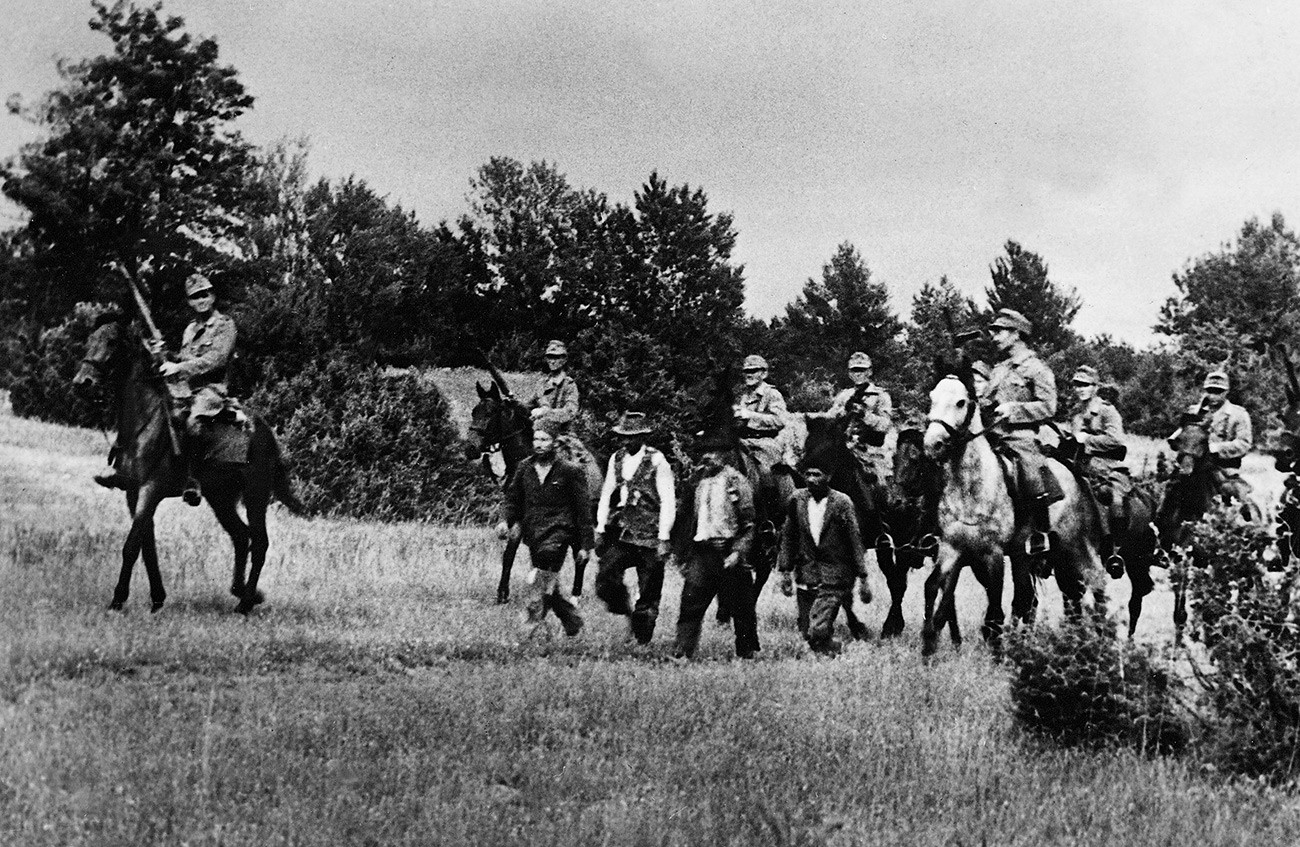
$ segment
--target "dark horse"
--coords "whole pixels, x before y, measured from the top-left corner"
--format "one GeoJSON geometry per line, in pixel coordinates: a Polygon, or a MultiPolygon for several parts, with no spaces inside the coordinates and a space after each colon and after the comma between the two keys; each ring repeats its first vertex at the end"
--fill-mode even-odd
{"type": "MultiPolygon", "coordinates": [[[[154,513],[163,499],[180,495],[186,475],[182,460],[175,452],[170,417],[171,399],[135,331],[119,318],[104,323],[92,333],[73,385],[86,389],[102,387],[110,394],[118,436],[119,467],[131,468],[135,484],[125,490],[133,523],[122,549],[122,568],[109,608],[120,611],[128,599],[132,572],[137,558],[143,554],[154,613],[162,609],[166,596],[159,567],[154,530],[154,513]]],[[[268,547],[266,513],[272,494],[294,512],[302,511],[274,434],[266,423],[254,415],[246,464],[204,464],[197,472],[203,494],[234,546],[235,558],[230,592],[239,600],[237,611],[245,614],[264,601],[258,583],[268,547]],[[247,517],[246,524],[236,508],[242,500],[247,517]],[[250,553],[252,561],[245,578],[250,553]]]]}
{"type": "Polygon", "coordinates": [[[1274,455],[1276,469],[1285,474],[1283,492],[1280,499],[1277,529],[1279,560],[1277,567],[1285,570],[1293,555],[1300,554],[1300,460],[1300,383],[1293,364],[1285,348],[1276,344],[1276,349],[1285,367],[1287,378],[1285,388],[1287,404],[1281,416],[1282,428],[1274,455]]]}
{"type": "Polygon", "coordinates": [[[881,630],[881,638],[895,637],[905,629],[902,607],[910,570],[921,568],[927,558],[933,558],[938,548],[935,511],[942,480],[937,465],[924,455],[923,432],[913,429],[900,431],[894,453],[892,478],[878,481],[865,467],[848,445],[844,427],[839,422],[823,418],[807,418],[807,434],[804,444],[804,455],[820,457],[834,465],[830,485],[848,496],[854,502],[864,546],[875,548],[878,564],[890,591],[890,608],[881,630]]]}
{"type": "MultiPolygon", "coordinates": [[[[488,388],[476,383],[479,400],[473,409],[465,444],[466,457],[473,460],[481,457],[490,474],[489,450],[500,449],[505,469],[502,486],[512,478],[520,462],[532,454],[533,428],[531,414],[527,408],[510,394],[503,378],[493,370],[493,381],[488,388]]],[[[498,604],[509,602],[510,578],[520,539],[508,539],[502,555],[501,571],[496,598],[498,604]]],[[[588,465],[587,469],[589,494],[594,508],[601,489],[600,468],[588,465]]],[[[573,595],[580,594],[584,577],[585,566],[575,563],[573,595]]]]}

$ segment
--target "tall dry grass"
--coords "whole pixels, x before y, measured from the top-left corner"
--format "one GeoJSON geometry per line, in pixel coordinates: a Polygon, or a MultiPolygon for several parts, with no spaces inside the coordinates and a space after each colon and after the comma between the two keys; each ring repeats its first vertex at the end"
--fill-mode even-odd
{"type": "MultiPolygon", "coordinates": [[[[158,513],[159,542],[170,598],[162,614],[148,615],[142,571],[127,615],[106,612],[125,524],[121,497],[94,488],[87,477],[103,455],[100,435],[0,417],[0,791],[0,844],[979,844],[1294,844],[1300,813],[1292,797],[1249,784],[1224,782],[1172,761],[1042,750],[1010,729],[1004,674],[977,644],[923,664],[917,641],[920,574],[913,578],[906,635],[897,643],[857,645],[836,661],[810,660],[801,649],[788,600],[768,593],[759,608],[764,659],[753,664],[730,661],[730,631],[708,627],[698,664],[680,668],[662,661],[675,619],[680,577],[669,575],[657,642],[644,653],[629,643],[623,624],[586,602],[587,631],[570,641],[553,626],[528,633],[517,608],[491,606],[498,542],[487,530],[298,520],[275,509],[264,607],[247,620],[230,614],[228,544],[208,512],[169,502],[158,513]]],[[[982,595],[967,583],[959,597],[963,622],[972,637],[982,614],[982,595]]],[[[877,602],[865,614],[878,629],[885,609],[877,602]]]]}

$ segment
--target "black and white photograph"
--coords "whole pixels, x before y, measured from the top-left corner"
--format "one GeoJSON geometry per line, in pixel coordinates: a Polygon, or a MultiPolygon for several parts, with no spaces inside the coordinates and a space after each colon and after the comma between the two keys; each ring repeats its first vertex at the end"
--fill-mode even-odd
{"type": "Polygon", "coordinates": [[[1263,2],[777,0],[598,3],[587,0],[5,0],[0,5],[0,747],[0,844],[16,847],[350,845],[924,847],[1300,844],[1300,142],[1300,4],[1263,2]]]}

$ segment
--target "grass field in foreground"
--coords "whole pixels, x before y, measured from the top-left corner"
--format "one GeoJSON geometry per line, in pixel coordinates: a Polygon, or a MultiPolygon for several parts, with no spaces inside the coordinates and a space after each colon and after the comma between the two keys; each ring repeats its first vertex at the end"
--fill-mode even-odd
{"type": "MultiPolygon", "coordinates": [[[[918,658],[919,574],[914,576],[905,636],[895,643],[855,645],[838,661],[806,658],[794,633],[790,602],[769,592],[761,602],[762,661],[730,661],[729,632],[709,625],[699,663],[683,668],[662,662],[675,620],[680,578],[669,575],[656,643],[646,653],[629,646],[623,624],[587,602],[588,630],[569,641],[554,626],[525,638],[517,608],[490,605],[498,543],[486,530],[299,520],[274,510],[266,605],[248,620],[230,614],[228,545],[209,513],[169,501],[158,513],[160,548],[170,597],[164,613],[150,616],[142,571],[126,616],[106,612],[125,526],[122,499],[88,483],[104,449],[100,434],[0,417],[0,781],[0,844],[963,844],[1295,844],[1300,806],[1288,795],[1199,773],[1180,762],[1042,749],[1012,730],[1003,673],[973,641],[927,665],[918,658]]],[[[968,637],[976,633],[983,600],[967,579],[960,606],[968,637]]],[[[1143,620],[1147,638],[1163,638],[1166,613],[1143,620]]],[[[864,612],[877,629],[885,611],[879,602],[864,612]]],[[[1113,603],[1127,599],[1127,584],[1112,583],[1113,603]]]]}

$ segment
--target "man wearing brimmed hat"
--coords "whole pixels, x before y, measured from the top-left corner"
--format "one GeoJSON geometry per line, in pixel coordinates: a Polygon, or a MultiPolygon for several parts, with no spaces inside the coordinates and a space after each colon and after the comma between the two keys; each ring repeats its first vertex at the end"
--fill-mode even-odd
{"type": "Polygon", "coordinates": [[[787,408],[781,392],[767,382],[768,364],[762,356],[754,354],[743,359],[744,390],[734,405],[734,415],[740,431],[740,441],[745,453],[757,466],[762,490],[774,493],[779,503],[784,503],[793,490],[793,482],[787,474],[773,474],[773,468],[783,460],[787,449],[779,438],[786,424],[787,408]]]}
{"type": "Polygon", "coordinates": [[[1026,339],[1033,329],[1030,321],[1017,311],[1003,308],[998,311],[989,328],[994,344],[1003,358],[994,366],[982,403],[992,408],[989,421],[1003,451],[1012,457],[1018,469],[1016,493],[1028,518],[1031,530],[1026,541],[1026,553],[1042,557],[1050,547],[1048,505],[1063,496],[1054,477],[1046,466],[1039,439],[1039,429],[1050,422],[1056,413],[1057,397],[1054,374],[1027,345],[1026,339]]]}
{"type": "Polygon", "coordinates": [[[702,452],[702,469],[692,478],[682,498],[674,527],[675,551],[685,571],[673,654],[676,659],[690,659],[695,655],[705,614],[714,597],[730,611],[734,622],[735,652],[739,658],[752,658],[759,649],[755,608],[754,575],[748,563],[748,552],[752,543],[755,514],[752,489],[743,474],[726,464],[726,456],[733,447],[724,439],[714,436],[705,438],[696,445],[702,452]]]}
{"type": "Polygon", "coordinates": [[[676,509],[673,472],[663,454],[645,442],[652,429],[644,413],[628,411],[612,431],[620,437],[621,446],[610,459],[597,508],[596,542],[599,564],[596,580],[596,594],[613,614],[629,616],[632,633],[640,645],[648,644],[653,636],[661,596],[665,562],[670,552],[670,540],[676,509]],[[635,607],[631,603],[622,575],[629,567],[636,567],[639,591],[635,607]]]}
{"type": "Polygon", "coordinates": [[[1071,435],[1080,448],[1083,474],[1090,484],[1097,503],[1102,536],[1101,547],[1107,568],[1113,575],[1123,573],[1123,561],[1117,556],[1112,527],[1123,524],[1123,502],[1132,484],[1123,461],[1126,451],[1122,418],[1118,410],[1099,394],[1100,377],[1096,368],[1083,364],[1073,374],[1071,382],[1079,407],[1071,421],[1071,435]]]}
{"type": "Polygon", "coordinates": [[[884,445],[887,436],[892,427],[892,400],[889,393],[872,381],[872,361],[866,353],[858,351],[849,356],[847,367],[853,387],[844,389],[837,394],[827,411],[808,413],[807,418],[825,418],[840,421],[844,424],[848,445],[879,482],[883,483],[892,472],[884,445]]]}
{"type": "MultiPolygon", "coordinates": [[[[166,380],[176,417],[185,421],[184,451],[187,478],[181,499],[195,507],[202,501],[195,473],[200,439],[206,426],[225,409],[230,401],[227,383],[227,368],[234,351],[237,332],[233,319],[217,310],[215,294],[210,280],[202,273],[193,273],[186,280],[184,286],[188,304],[196,316],[184,330],[181,347],[175,361],[162,362],[158,372],[166,380]]],[[[108,488],[117,485],[116,474],[110,470],[96,475],[95,480],[108,488]]],[[[157,356],[162,352],[158,342],[148,341],[149,349],[157,356]]]]}
{"type": "Polygon", "coordinates": [[[556,448],[557,423],[542,420],[533,429],[533,455],[522,461],[506,487],[504,497],[504,515],[512,539],[521,540],[529,547],[533,570],[530,577],[531,592],[526,608],[528,623],[541,624],[549,608],[559,618],[567,634],[574,637],[582,628],[583,622],[572,602],[559,588],[559,573],[569,548],[574,549],[575,569],[584,565],[594,545],[586,476],[581,469],[559,457],[556,448]]]}
{"type": "Polygon", "coordinates": [[[850,606],[854,581],[860,580],[859,593],[863,602],[870,603],[871,596],[866,567],[866,554],[861,538],[854,504],[847,495],[829,488],[833,468],[822,456],[810,455],[800,464],[808,487],[796,491],[788,502],[777,563],[782,594],[796,594],[799,628],[813,652],[832,655],[839,653],[840,645],[833,637],[833,627],[840,608],[850,606]]]}

